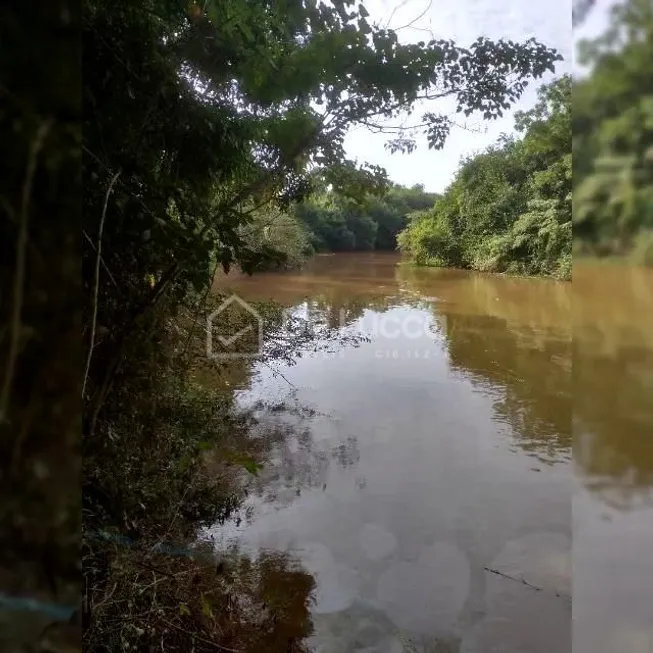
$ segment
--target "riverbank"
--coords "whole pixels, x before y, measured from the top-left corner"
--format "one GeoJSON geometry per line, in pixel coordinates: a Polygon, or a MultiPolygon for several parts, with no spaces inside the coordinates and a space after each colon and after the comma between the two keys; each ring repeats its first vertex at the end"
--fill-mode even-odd
{"type": "MultiPolygon", "coordinates": [[[[149,317],[145,337],[127,351],[113,388],[84,435],[84,531],[83,535],[84,605],[84,650],[103,653],[128,647],[134,649],[162,646],[169,651],[208,651],[220,648],[257,653],[303,653],[312,628],[309,606],[315,581],[293,556],[282,550],[253,558],[231,546],[217,547],[206,529],[242,519],[238,511],[273,450],[291,436],[292,428],[275,420],[278,416],[297,408],[263,398],[254,408],[238,404],[237,389],[247,386],[254,365],[291,364],[306,346],[320,347],[302,319],[285,320],[280,302],[251,300],[245,311],[223,288],[189,302],[173,313],[164,305],[149,317]],[[230,341],[237,340],[237,352],[229,350],[230,341]]],[[[321,344],[355,343],[355,337],[334,333],[321,344]]]]}
{"type": "MultiPolygon", "coordinates": [[[[171,651],[213,651],[217,648],[267,653],[305,650],[302,643],[312,630],[308,608],[313,579],[283,552],[252,561],[233,548],[219,551],[201,533],[207,526],[222,523],[233,515],[247,494],[248,477],[257,474],[271,446],[286,435],[281,429],[261,426],[251,412],[237,407],[229,380],[234,374],[233,363],[207,360],[204,314],[220,306],[221,296],[209,297],[207,304],[183,310],[172,316],[161,310],[149,325],[152,336],[127,358],[112,392],[99,413],[93,432],[84,433],[84,530],[83,534],[84,606],[84,650],[96,652],[161,647],[171,651]]],[[[279,323],[280,311],[268,302],[256,306],[270,329],[279,323]]],[[[252,362],[244,360],[238,366],[245,375],[252,362]]]]}
{"type": "Polygon", "coordinates": [[[457,270],[471,272],[476,272],[482,274],[489,274],[504,277],[508,277],[524,279],[550,279],[558,281],[572,281],[572,273],[565,271],[564,275],[560,276],[536,274],[529,275],[529,274],[504,271],[505,272],[490,272],[478,269],[464,268],[452,266],[444,266],[436,264],[431,265],[427,264],[420,264],[410,260],[400,261],[399,265],[410,268],[423,269],[440,269],[457,270]]]}
{"type": "MultiPolygon", "coordinates": [[[[310,268],[312,261],[324,257],[336,257],[340,260],[352,258],[386,257],[396,259],[396,266],[416,269],[447,270],[468,272],[505,277],[527,279],[550,279],[560,281],[572,281],[571,269],[565,269],[563,274],[559,275],[531,274],[513,271],[495,271],[450,265],[443,265],[438,262],[428,263],[417,262],[405,254],[401,254],[396,250],[383,250],[379,251],[318,252],[311,255],[292,267],[281,270],[268,270],[264,273],[275,273],[280,272],[292,274],[310,268]]],[[[215,291],[224,288],[227,280],[231,283],[237,283],[252,276],[240,270],[234,268],[227,275],[220,269],[216,273],[212,287],[215,291]]],[[[629,259],[612,257],[610,260],[611,264],[632,264],[629,259]]],[[[590,256],[585,256],[581,260],[590,263],[594,261],[607,263],[609,261],[590,256]]]]}

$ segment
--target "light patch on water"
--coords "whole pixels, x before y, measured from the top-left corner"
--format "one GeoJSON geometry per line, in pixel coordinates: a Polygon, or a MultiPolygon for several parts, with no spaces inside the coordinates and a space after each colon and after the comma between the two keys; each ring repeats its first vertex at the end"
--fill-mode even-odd
{"type": "Polygon", "coordinates": [[[377,600],[398,627],[404,630],[418,634],[430,634],[434,632],[455,631],[459,617],[469,592],[471,572],[469,563],[464,553],[454,545],[441,541],[423,550],[417,562],[409,562],[403,561],[392,564],[379,578],[377,586],[377,600]]]}
{"type": "Polygon", "coordinates": [[[302,545],[300,550],[303,562],[308,570],[315,573],[324,573],[329,571],[335,564],[334,558],[329,548],[323,544],[318,542],[312,542],[302,545]]]}
{"type": "Polygon", "coordinates": [[[317,588],[315,594],[315,601],[314,614],[325,614],[339,612],[350,607],[357,595],[357,584],[355,574],[353,570],[342,565],[337,565],[327,574],[322,574],[317,576],[317,588]]]}
{"type": "Polygon", "coordinates": [[[542,532],[530,534],[520,538],[509,541],[489,566],[505,574],[524,580],[537,587],[567,596],[571,596],[571,542],[569,537],[563,534],[550,532],[542,532]]]}
{"type": "Polygon", "coordinates": [[[364,601],[356,600],[347,610],[336,613],[316,615],[314,619],[315,632],[310,641],[311,650],[317,653],[407,653],[396,628],[383,612],[364,601]]]}
{"type": "Polygon", "coordinates": [[[313,611],[316,614],[327,614],[346,610],[352,605],[358,593],[358,587],[357,576],[355,571],[337,562],[328,547],[318,542],[311,542],[301,547],[300,551],[303,564],[308,571],[314,575],[316,581],[315,604],[313,611]]]}
{"type": "Polygon", "coordinates": [[[358,653],[407,653],[404,644],[396,638],[393,638],[377,646],[367,647],[358,650],[358,653]]]}
{"type": "Polygon", "coordinates": [[[465,641],[461,653],[504,653],[508,651],[518,653],[566,653],[571,651],[571,587],[570,538],[562,534],[553,532],[541,532],[527,535],[508,542],[488,567],[511,578],[488,573],[486,579],[485,605],[487,618],[475,627],[465,641]],[[525,585],[522,580],[534,587],[525,585]]]}
{"type": "Polygon", "coordinates": [[[397,540],[393,533],[390,532],[378,525],[373,523],[366,523],[359,533],[358,539],[364,554],[369,560],[379,560],[387,556],[394,551],[397,545],[397,540]]]}
{"type": "MultiPolygon", "coordinates": [[[[523,637],[521,633],[510,620],[503,618],[485,619],[475,626],[464,638],[461,644],[460,653],[534,653],[529,641],[523,637]]],[[[562,653],[558,651],[554,653],[562,653]]]]}
{"type": "Polygon", "coordinates": [[[653,652],[653,628],[649,629],[645,629],[635,626],[625,625],[615,629],[614,633],[610,639],[611,643],[609,650],[619,651],[619,653],[649,653],[653,652]]]}

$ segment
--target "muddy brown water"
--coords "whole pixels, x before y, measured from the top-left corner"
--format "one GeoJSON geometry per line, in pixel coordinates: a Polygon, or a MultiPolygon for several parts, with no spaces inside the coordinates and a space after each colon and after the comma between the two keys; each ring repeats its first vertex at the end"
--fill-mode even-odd
{"type": "Polygon", "coordinates": [[[574,651],[605,653],[653,653],[653,270],[621,267],[581,265],[574,269],[573,312],[574,335],[573,382],[575,491],[573,497],[573,519],[574,651]]]}
{"type": "Polygon", "coordinates": [[[319,255],[299,272],[227,276],[216,283],[247,300],[275,299],[309,320],[368,335],[368,341],[327,352],[307,352],[293,365],[258,365],[238,394],[244,406],[260,400],[313,409],[313,415],[296,418],[297,434],[278,450],[254,484],[244,522],[216,529],[217,537],[252,550],[280,549],[293,551],[318,580],[313,609],[315,650],[391,653],[410,650],[473,653],[543,653],[572,651],[640,653],[653,651],[653,510],[649,492],[653,479],[653,309],[651,272],[586,265],[574,270],[574,283],[409,267],[392,253],[319,255]]]}

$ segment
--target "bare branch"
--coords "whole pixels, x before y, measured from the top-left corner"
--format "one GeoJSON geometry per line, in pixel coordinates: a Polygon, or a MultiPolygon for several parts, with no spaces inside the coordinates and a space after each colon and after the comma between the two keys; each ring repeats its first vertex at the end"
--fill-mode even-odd
{"type": "Polygon", "coordinates": [[[163,620],[166,624],[175,629],[188,635],[205,644],[212,646],[218,650],[225,651],[233,653],[240,653],[240,649],[235,649],[226,647],[199,636],[198,635],[183,628],[167,620],[163,620]]]}
{"type": "MultiPolygon", "coordinates": [[[[432,122],[425,122],[408,125],[386,125],[366,120],[361,122],[361,124],[370,129],[377,132],[382,133],[398,134],[428,127],[432,122]]],[[[455,127],[467,131],[480,134],[486,132],[478,127],[473,127],[466,124],[461,124],[451,120],[449,121],[450,127],[455,127]]]]}
{"type": "Polygon", "coordinates": [[[102,213],[100,221],[98,236],[97,252],[95,270],[94,296],[92,320],[90,341],[82,389],[82,398],[84,397],[95,341],[98,306],[99,282],[100,271],[101,255],[102,238],[109,197],[115,183],[120,175],[120,170],[112,178],[107,189],[102,213]]]}
{"type": "Polygon", "coordinates": [[[400,27],[392,30],[395,32],[404,29],[412,27],[415,23],[427,14],[430,10],[432,6],[432,0],[430,0],[427,6],[422,13],[421,13],[416,17],[408,23],[400,27]]]}
{"type": "Polygon", "coordinates": [[[403,0],[400,4],[394,7],[386,23],[385,28],[388,29],[391,22],[397,10],[398,10],[402,8],[407,4],[409,0],[403,0]]]}

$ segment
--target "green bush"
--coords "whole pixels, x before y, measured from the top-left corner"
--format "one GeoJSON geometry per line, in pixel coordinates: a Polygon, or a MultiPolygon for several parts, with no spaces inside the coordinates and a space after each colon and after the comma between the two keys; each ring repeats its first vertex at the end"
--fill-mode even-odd
{"type": "Polygon", "coordinates": [[[653,231],[653,79],[650,63],[653,58],[653,13],[649,0],[627,0],[612,7],[606,33],[591,41],[582,42],[579,47],[579,61],[590,69],[589,75],[574,82],[574,159],[573,166],[574,236],[577,251],[602,257],[610,256],[627,257],[631,253],[635,259],[646,263],[650,258],[647,232],[653,231]]]}

